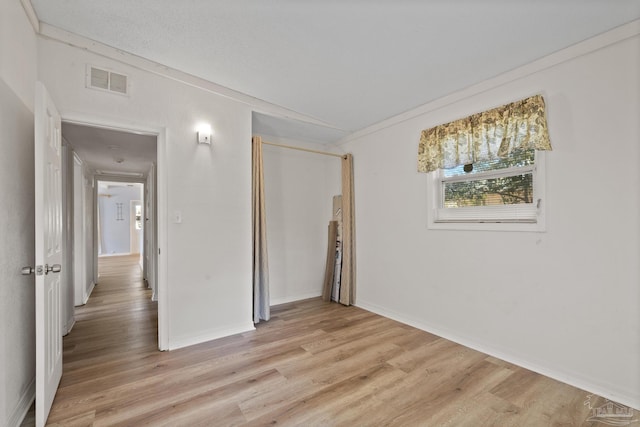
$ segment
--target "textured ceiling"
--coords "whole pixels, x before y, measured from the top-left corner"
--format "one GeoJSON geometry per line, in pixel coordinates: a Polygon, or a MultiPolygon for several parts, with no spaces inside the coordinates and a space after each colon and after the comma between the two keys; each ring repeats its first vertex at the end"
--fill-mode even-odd
{"type": "Polygon", "coordinates": [[[142,135],[108,129],[99,128],[63,122],[62,127],[62,134],[65,140],[88,166],[95,170],[100,170],[112,172],[118,172],[114,175],[125,173],[141,173],[144,177],[156,159],[156,136],[142,135]]]}
{"type": "Polygon", "coordinates": [[[640,17],[640,0],[316,0],[196,0],[186,1],[164,0],[32,0],[37,16],[43,22],[186,72],[255,97],[323,121],[344,132],[327,131],[318,134],[327,140],[332,140],[514,68],[640,17]]]}

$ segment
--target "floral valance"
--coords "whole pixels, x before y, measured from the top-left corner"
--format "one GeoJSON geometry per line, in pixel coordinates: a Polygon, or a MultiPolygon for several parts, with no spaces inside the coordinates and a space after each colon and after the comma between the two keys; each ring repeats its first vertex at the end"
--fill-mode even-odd
{"type": "Polygon", "coordinates": [[[422,131],[418,153],[418,172],[428,172],[475,162],[507,157],[514,151],[526,149],[551,150],[546,120],[544,99],[540,94],[525,99],[422,131]]]}

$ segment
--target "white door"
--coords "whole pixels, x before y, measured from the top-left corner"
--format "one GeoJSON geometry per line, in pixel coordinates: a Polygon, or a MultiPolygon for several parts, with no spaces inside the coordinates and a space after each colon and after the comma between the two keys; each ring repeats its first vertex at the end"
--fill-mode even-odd
{"type": "Polygon", "coordinates": [[[35,222],[36,300],[35,304],[36,318],[36,427],[45,425],[62,373],[61,282],[60,267],[62,263],[62,228],[61,119],[44,85],[38,82],[36,86],[35,125],[35,222]]]}

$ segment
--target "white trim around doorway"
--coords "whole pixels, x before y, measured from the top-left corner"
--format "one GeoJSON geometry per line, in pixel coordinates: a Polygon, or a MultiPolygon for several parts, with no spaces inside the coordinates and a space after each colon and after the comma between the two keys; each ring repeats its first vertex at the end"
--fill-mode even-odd
{"type": "MultiPolygon", "coordinates": [[[[158,346],[160,351],[169,350],[169,327],[168,322],[169,316],[167,272],[168,238],[167,233],[168,229],[167,180],[167,147],[166,128],[126,123],[80,113],[67,113],[62,115],[62,121],[64,122],[141,134],[154,135],[157,139],[156,151],[157,161],[156,171],[157,181],[156,193],[157,197],[157,247],[158,253],[157,260],[158,274],[157,278],[158,316],[158,346]]],[[[136,180],[126,179],[131,183],[136,180]]]]}

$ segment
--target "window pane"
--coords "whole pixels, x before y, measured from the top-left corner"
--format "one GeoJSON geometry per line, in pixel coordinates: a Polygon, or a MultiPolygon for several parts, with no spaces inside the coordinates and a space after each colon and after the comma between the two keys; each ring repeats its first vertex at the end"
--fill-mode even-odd
{"type": "Polygon", "coordinates": [[[445,169],[443,172],[444,177],[449,177],[461,175],[470,175],[474,173],[502,169],[512,167],[532,165],[534,164],[535,156],[535,150],[521,150],[510,154],[509,158],[500,158],[482,162],[477,162],[473,164],[473,170],[469,172],[464,172],[464,165],[449,169],[445,169]]]}
{"type": "Polygon", "coordinates": [[[529,203],[533,203],[533,177],[531,172],[525,174],[506,177],[456,182],[444,183],[444,208],[453,208],[473,206],[490,206],[529,203]]]}

